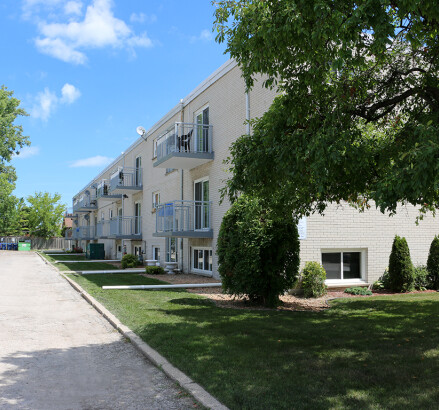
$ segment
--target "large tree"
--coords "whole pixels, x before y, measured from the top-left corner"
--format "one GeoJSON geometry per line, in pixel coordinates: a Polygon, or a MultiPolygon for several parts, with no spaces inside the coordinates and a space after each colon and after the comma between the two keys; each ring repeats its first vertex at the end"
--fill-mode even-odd
{"type": "Polygon", "coordinates": [[[59,194],[52,195],[46,192],[37,192],[32,196],[28,196],[27,201],[30,205],[26,211],[28,220],[29,234],[32,236],[47,238],[60,235],[61,231],[63,216],[67,207],[60,203],[61,197],[59,194]]]}
{"type": "Polygon", "coordinates": [[[227,51],[240,63],[247,86],[252,88],[255,78],[263,78],[266,86],[277,87],[279,94],[266,114],[253,123],[253,135],[240,137],[232,146],[230,162],[232,175],[225,190],[232,200],[241,192],[265,198],[274,198],[280,206],[291,206],[299,215],[318,211],[322,213],[329,202],[348,201],[364,210],[373,200],[382,211],[394,213],[399,202],[419,205],[422,212],[439,209],[439,8],[436,0],[284,0],[280,1],[226,0],[216,2],[217,41],[227,43],[227,51]]]}
{"type": "Polygon", "coordinates": [[[13,195],[16,178],[15,169],[9,163],[14,153],[19,155],[19,150],[24,146],[29,144],[28,137],[23,135],[23,130],[21,125],[15,124],[17,117],[27,115],[25,111],[19,107],[20,101],[13,97],[13,92],[7,90],[6,86],[1,86],[0,89],[0,235],[14,235],[20,233],[20,209],[22,201],[13,195]]]}

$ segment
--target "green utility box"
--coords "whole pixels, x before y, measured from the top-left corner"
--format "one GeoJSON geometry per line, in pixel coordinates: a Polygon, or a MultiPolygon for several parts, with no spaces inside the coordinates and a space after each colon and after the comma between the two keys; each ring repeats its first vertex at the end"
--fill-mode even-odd
{"type": "Polygon", "coordinates": [[[30,251],[31,249],[31,243],[29,242],[19,242],[18,245],[18,251],[30,251]]]}
{"type": "Polygon", "coordinates": [[[98,243],[91,243],[87,245],[86,254],[86,258],[89,259],[105,259],[105,255],[104,244],[98,243]]]}

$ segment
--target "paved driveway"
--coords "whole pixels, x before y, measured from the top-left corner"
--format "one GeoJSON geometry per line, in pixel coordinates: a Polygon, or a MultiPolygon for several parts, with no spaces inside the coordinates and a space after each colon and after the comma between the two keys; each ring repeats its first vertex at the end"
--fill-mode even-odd
{"type": "Polygon", "coordinates": [[[0,409],[172,409],[193,408],[192,398],[179,395],[179,388],[160,371],[152,365],[128,343],[87,303],[80,297],[76,291],[37,255],[31,252],[0,251],[0,409]]]}

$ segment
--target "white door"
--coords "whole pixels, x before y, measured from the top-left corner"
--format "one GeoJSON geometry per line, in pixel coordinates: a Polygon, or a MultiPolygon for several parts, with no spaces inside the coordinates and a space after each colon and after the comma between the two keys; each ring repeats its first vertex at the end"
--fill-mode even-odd
{"type": "Polygon", "coordinates": [[[194,190],[195,212],[194,218],[195,222],[195,230],[210,229],[209,200],[209,180],[202,180],[194,183],[194,190]]]}

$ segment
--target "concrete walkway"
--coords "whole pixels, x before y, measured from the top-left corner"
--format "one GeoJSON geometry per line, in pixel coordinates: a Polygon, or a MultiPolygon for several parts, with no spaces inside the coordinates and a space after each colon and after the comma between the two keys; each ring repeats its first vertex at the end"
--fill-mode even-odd
{"type": "Polygon", "coordinates": [[[136,351],[132,345],[126,342],[118,332],[89,305],[80,296],[76,291],[37,255],[32,252],[0,251],[0,409],[180,409],[193,408],[193,399],[180,393],[180,389],[161,372],[136,351]]]}

